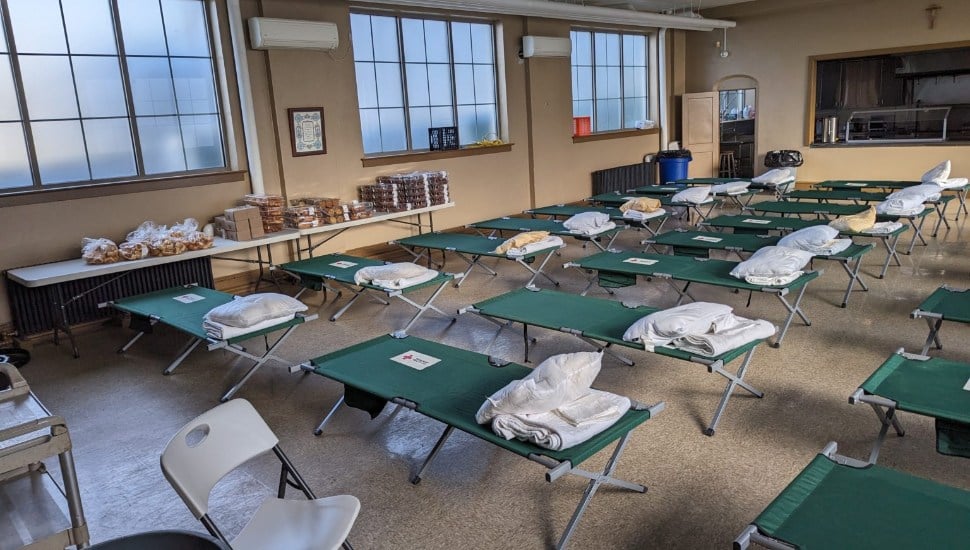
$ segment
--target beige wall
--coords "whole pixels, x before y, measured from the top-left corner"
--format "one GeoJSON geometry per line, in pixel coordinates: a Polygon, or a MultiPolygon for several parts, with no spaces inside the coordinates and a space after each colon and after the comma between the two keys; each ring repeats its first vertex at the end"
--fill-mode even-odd
{"type": "MultiPolygon", "coordinates": [[[[656,134],[582,143],[571,142],[571,90],[569,59],[539,59],[523,62],[518,59],[519,41],[526,28],[539,35],[568,36],[568,22],[534,20],[518,17],[497,17],[504,29],[507,105],[512,151],[434,161],[417,161],[364,169],[349,30],[349,4],[345,1],[273,0],[241,0],[244,18],[260,16],[333,21],[339,26],[341,47],[332,54],[309,51],[246,51],[250,69],[265,190],[294,196],[310,194],[356,199],[358,185],[372,182],[376,175],[419,169],[445,169],[450,175],[452,196],[458,206],[435,215],[436,228],[444,229],[495,216],[515,213],[533,205],[532,196],[538,205],[578,200],[590,195],[590,171],[635,162],[659,148],[656,134]],[[291,155],[286,108],[320,106],[324,107],[328,154],[295,158],[291,155]]],[[[4,252],[0,260],[0,269],[59,260],[78,255],[80,238],[93,235],[119,238],[146,218],[167,224],[190,215],[204,220],[232,205],[250,189],[246,180],[234,183],[24,206],[0,208],[0,235],[4,235],[4,252]]],[[[368,246],[410,234],[411,229],[397,224],[381,224],[348,231],[318,249],[318,253],[368,246]]],[[[4,291],[0,295],[0,325],[11,321],[4,291]]],[[[217,277],[241,269],[236,263],[217,262],[217,277]]],[[[278,245],[274,260],[285,259],[285,250],[278,245]]],[[[241,120],[234,103],[234,121],[241,120]]],[[[246,159],[242,147],[238,157],[246,159]]]]}
{"type": "Polygon", "coordinates": [[[970,2],[963,0],[943,0],[935,2],[942,7],[934,29],[929,29],[924,10],[927,4],[905,0],[863,0],[850,2],[829,0],[761,0],[752,3],[705,11],[706,16],[737,20],[737,28],[728,31],[729,59],[720,58],[714,43],[722,37],[720,33],[689,33],[687,48],[687,92],[710,91],[718,80],[730,75],[749,75],[758,81],[756,172],[763,171],[763,152],[779,149],[796,149],[802,152],[806,162],[798,171],[798,180],[815,181],[833,178],[915,179],[940,160],[951,159],[954,177],[970,175],[970,146],[903,146],[840,148],[808,148],[805,141],[809,88],[809,56],[968,40],[966,21],[970,21],[970,2]]]}

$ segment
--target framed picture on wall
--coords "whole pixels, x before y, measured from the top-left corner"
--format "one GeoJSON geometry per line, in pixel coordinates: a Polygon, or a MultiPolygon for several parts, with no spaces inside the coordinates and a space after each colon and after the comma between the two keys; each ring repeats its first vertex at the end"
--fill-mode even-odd
{"type": "Polygon", "coordinates": [[[293,156],[303,156],[327,153],[326,146],[323,107],[310,107],[308,108],[288,108],[288,116],[291,135],[293,156]]]}

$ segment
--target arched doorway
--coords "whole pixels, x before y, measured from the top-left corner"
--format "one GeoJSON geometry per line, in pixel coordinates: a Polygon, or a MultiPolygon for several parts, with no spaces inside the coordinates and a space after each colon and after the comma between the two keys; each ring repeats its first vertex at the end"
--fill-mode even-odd
{"type": "Polygon", "coordinates": [[[725,177],[751,178],[760,164],[757,160],[757,141],[758,109],[757,100],[758,80],[747,75],[731,75],[719,79],[714,85],[713,90],[719,94],[719,116],[720,150],[722,159],[718,176],[725,177]]]}

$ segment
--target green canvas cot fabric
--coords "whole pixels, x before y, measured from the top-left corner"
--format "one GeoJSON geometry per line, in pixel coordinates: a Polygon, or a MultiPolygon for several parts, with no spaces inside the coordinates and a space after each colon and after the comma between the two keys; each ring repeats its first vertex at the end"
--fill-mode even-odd
{"type": "MultiPolygon", "coordinates": [[[[203,318],[211,309],[234,300],[234,295],[202,287],[188,286],[171,288],[114,301],[112,305],[117,309],[139,316],[149,318],[156,318],[159,322],[177,329],[202,340],[210,339],[203,328],[203,318]],[[187,295],[192,295],[203,298],[188,303],[175,299],[187,295]]],[[[291,320],[259,331],[225,340],[230,343],[236,343],[303,323],[304,319],[299,316],[291,320]]]]}
{"type": "Polygon", "coordinates": [[[970,378],[970,364],[953,361],[941,358],[931,358],[926,360],[910,359],[900,354],[893,354],[860,386],[867,393],[887,398],[897,402],[899,410],[970,424],[970,392],[963,389],[970,378]]]}
{"type": "Polygon", "coordinates": [[[777,236],[721,233],[715,234],[709,232],[693,231],[670,231],[651,238],[647,240],[658,244],[667,246],[709,250],[713,249],[722,250],[729,248],[752,252],[766,246],[775,245],[781,237],[777,236]]]}
{"type": "MultiPolygon", "coordinates": [[[[642,343],[625,341],[621,338],[629,326],[643,317],[660,310],[649,306],[628,307],[616,301],[544,289],[537,291],[526,289],[518,289],[475,304],[476,308],[486,315],[554,330],[566,328],[581,332],[585,336],[596,340],[643,350],[642,343]]],[[[706,359],[729,362],[753,348],[762,341],[757,341],[718,356],[706,359]]],[[[668,347],[656,347],[653,353],[689,361],[695,356],[677,349],[668,347]]]]}
{"type": "Polygon", "coordinates": [[[731,228],[735,230],[742,230],[759,232],[763,233],[770,230],[793,231],[812,226],[826,224],[826,220],[804,220],[797,218],[790,218],[771,216],[722,215],[702,222],[701,225],[716,227],[731,228]]]}
{"type": "MultiPolygon", "coordinates": [[[[427,233],[394,241],[398,244],[409,247],[434,249],[439,250],[454,250],[458,252],[479,256],[507,258],[507,255],[493,252],[505,240],[494,237],[486,237],[479,235],[475,235],[456,233],[427,233]]],[[[549,252],[549,248],[520,257],[524,259],[529,259],[549,252]]]]}
{"type": "Polygon", "coordinates": [[[937,289],[918,306],[920,311],[935,313],[941,315],[943,319],[953,321],[965,323],[970,323],[970,292],[966,289],[954,289],[943,286],[937,289]]]}
{"type": "Polygon", "coordinates": [[[650,418],[650,411],[628,411],[616,424],[584,443],[561,451],[552,451],[518,440],[506,441],[492,432],[490,426],[477,424],[474,416],[486,398],[512,381],[526,376],[531,370],[514,362],[501,367],[490,366],[487,356],[410,336],[400,339],[382,336],[320,357],[312,361],[316,373],[389,400],[399,397],[415,403],[418,412],[522,456],[537,454],[577,465],[650,418]],[[437,363],[420,370],[395,362],[390,358],[416,352],[438,359],[437,363]]]}
{"type": "Polygon", "coordinates": [[[796,546],[804,550],[837,548],[871,549],[964,548],[970,538],[970,492],[951,487],[878,466],[859,468],[840,465],[819,454],[758,517],[754,522],[764,534],[796,546]]]}
{"type": "Polygon", "coordinates": [[[823,213],[840,216],[857,214],[866,210],[869,206],[859,205],[833,204],[824,204],[800,202],[778,201],[767,201],[754,204],[747,208],[757,212],[763,212],[783,214],[808,214],[823,213]]]}
{"type": "MultiPolygon", "coordinates": [[[[601,212],[607,214],[614,221],[623,220],[623,214],[619,209],[614,207],[570,205],[555,205],[528,210],[525,212],[536,215],[542,215],[558,217],[570,217],[583,212],[601,212]]],[[[656,219],[663,218],[658,216],[656,219]]]]}

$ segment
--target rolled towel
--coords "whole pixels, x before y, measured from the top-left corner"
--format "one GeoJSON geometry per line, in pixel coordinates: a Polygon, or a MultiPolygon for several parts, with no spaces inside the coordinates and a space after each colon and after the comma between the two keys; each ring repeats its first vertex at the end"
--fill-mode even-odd
{"type": "Polygon", "coordinates": [[[624,333],[622,340],[636,342],[640,342],[649,349],[655,346],[666,345],[675,339],[689,333],[702,333],[708,331],[717,318],[732,312],[732,308],[728,305],[705,302],[694,302],[652,313],[634,322],[624,333]]]}
{"type": "Polygon", "coordinates": [[[689,187],[677,193],[671,197],[671,202],[676,203],[684,203],[701,204],[707,201],[712,188],[710,185],[702,185],[700,186],[689,187]]]}
{"type": "Polygon", "coordinates": [[[867,210],[861,213],[853,215],[841,217],[831,221],[828,225],[840,231],[857,232],[855,233],[863,232],[874,225],[876,222],[876,207],[870,206],[867,210]]]}
{"type": "Polygon", "coordinates": [[[752,182],[761,184],[778,185],[794,181],[795,179],[790,170],[786,168],[775,168],[751,179],[752,182]]]}
{"type": "Polygon", "coordinates": [[[946,181],[948,179],[951,171],[951,164],[950,160],[945,160],[924,173],[921,177],[920,181],[925,183],[946,181]]]}
{"type": "Polygon", "coordinates": [[[649,197],[639,197],[635,198],[632,198],[619,207],[619,210],[624,213],[631,210],[643,213],[650,213],[662,208],[661,207],[661,201],[657,199],[649,197]]]}
{"type": "MultiPolygon", "coordinates": [[[[424,276],[431,270],[425,267],[412,262],[400,262],[374,266],[363,267],[357,270],[354,275],[354,282],[359,285],[363,283],[371,283],[375,280],[384,281],[396,281],[414,278],[424,276]]],[[[372,283],[378,286],[383,286],[376,283],[372,283]]]]}
{"type": "Polygon", "coordinates": [[[532,253],[552,248],[560,248],[564,246],[563,240],[557,236],[549,236],[544,239],[526,244],[521,247],[511,248],[505,252],[506,256],[511,258],[525,256],[532,253]]]}
{"type": "Polygon", "coordinates": [[[786,277],[802,271],[814,255],[807,251],[780,246],[767,246],[758,250],[750,257],[733,268],[729,274],[737,278],[747,280],[748,276],[774,278],[779,276],[786,277]]]}
{"type": "Polygon", "coordinates": [[[582,233],[591,232],[595,232],[598,228],[603,226],[610,222],[610,218],[608,214],[601,212],[590,211],[592,212],[582,212],[571,217],[563,222],[563,227],[568,230],[582,233]]]}
{"type": "Polygon", "coordinates": [[[717,356],[735,349],[754,341],[767,338],[776,333],[776,327],[771,323],[764,320],[753,320],[735,316],[733,325],[720,331],[701,334],[689,334],[674,341],[673,345],[677,348],[686,351],[709,357],[717,356]]]}
{"type": "Polygon", "coordinates": [[[528,231],[516,235],[505,241],[494,250],[495,253],[501,254],[505,254],[510,250],[514,248],[521,248],[528,244],[537,242],[547,238],[551,235],[546,231],[528,231]]]}

